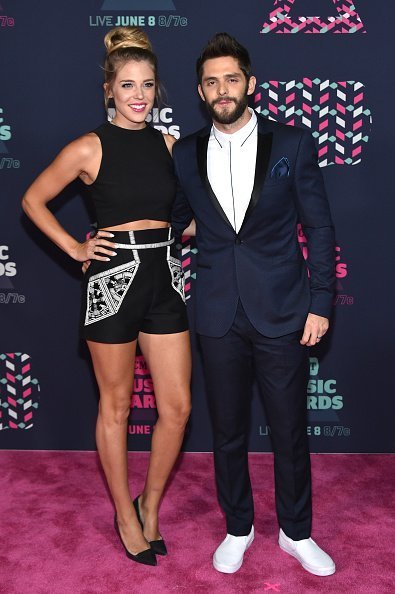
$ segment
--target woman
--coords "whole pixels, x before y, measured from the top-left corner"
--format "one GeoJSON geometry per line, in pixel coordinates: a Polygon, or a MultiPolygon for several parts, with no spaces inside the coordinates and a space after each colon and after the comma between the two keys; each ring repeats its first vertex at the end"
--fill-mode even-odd
{"type": "Polygon", "coordinates": [[[176,188],[170,152],[175,139],[145,125],[158,93],[157,61],[146,34],[137,28],[121,27],[109,31],[105,37],[106,52],[104,88],[106,107],[112,98],[116,110],[114,119],[67,145],[48,168],[35,180],[23,198],[23,208],[32,221],[57,245],[78,262],[91,261],[83,283],[81,327],[89,348],[100,393],[96,438],[99,454],[116,510],[115,527],[127,556],[134,561],[156,566],[156,554],[166,554],[166,546],[159,532],[158,509],[166,482],[179,452],[190,411],[190,349],[181,265],[176,256],[169,221],[176,188]],[[137,339],[142,352],[147,361],[154,383],[158,415],[152,439],[152,447],[144,491],[133,502],[129,491],[127,471],[127,430],[137,339]],[[65,231],[47,207],[47,203],[78,176],[89,188],[95,208],[99,231],[95,237],[80,243],[65,231]]]}

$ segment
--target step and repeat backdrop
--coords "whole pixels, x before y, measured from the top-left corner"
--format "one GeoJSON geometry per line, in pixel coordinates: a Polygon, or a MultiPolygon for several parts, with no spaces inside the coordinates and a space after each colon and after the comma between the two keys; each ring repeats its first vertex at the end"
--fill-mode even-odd
{"type": "MultiPolygon", "coordinates": [[[[365,0],[265,0],[201,2],[177,0],[74,0],[60,2],[0,0],[0,190],[0,449],[95,449],[94,432],[98,396],[87,350],[78,337],[81,266],[68,258],[37,231],[21,212],[20,202],[25,189],[66,143],[99,125],[105,118],[102,87],[103,37],[110,28],[120,25],[137,25],[147,30],[160,61],[160,73],[167,92],[166,105],[152,111],[151,125],[180,138],[205,125],[208,120],[196,90],[195,61],[201,49],[214,33],[227,30],[250,50],[258,86],[250,104],[261,116],[309,129],[314,136],[336,226],[336,263],[337,291],[330,335],[310,352],[310,380],[305,392],[312,452],[394,452],[393,342],[394,266],[394,198],[393,99],[395,88],[391,66],[394,8],[391,3],[365,0]]],[[[184,446],[187,451],[211,451],[211,432],[198,344],[194,332],[194,295],[196,247],[192,238],[184,237],[182,248],[194,356],[193,411],[184,446]]],[[[128,438],[130,450],[148,450],[156,413],[154,389],[146,363],[140,354],[136,360],[128,438]]],[[[73,182],[53,203],[53,210],[65,228],[82,241],[94,218],[81,182],[73,182]]],[[[270,451],[270,431],[257,393],[251,412],[251,451],[270,451]]],[[[302,228],[297,230],[303,254],[309,251],[302,228]]]]}

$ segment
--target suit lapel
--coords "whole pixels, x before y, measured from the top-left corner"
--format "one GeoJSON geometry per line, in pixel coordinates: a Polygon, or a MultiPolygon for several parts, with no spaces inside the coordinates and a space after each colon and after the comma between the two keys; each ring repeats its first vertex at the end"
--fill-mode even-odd
{"type": "Polygon", "coordinates": [[[273,136],[272,132],[264,133],[258,129],[257,153],[256,160],[256,165],[253,190],[251,196],[251,198],[240,229],[239,233],[241,232],[253,210],[257,204],[261,194],[266,175],[271,152],[272,142],[273,136]]]}
{"type": "MultiPolygon", "coordinates": [[[[257,151],[254,184],[249,204],[241,227],[238,233],[240,233],[259,200],[266,175],[271,152],[273,132],[263,133],[261,124],[258,129],[257,151]]],[[[214,207],[222,218],[234,231],[233,227],[221,206],[210,184],[207,173],[207,151],[210,134],[210,130],[206,130],[204,134],[197,136],[197,155],[198,167],[201,179],[214,207]]]]}
{"type": "Polygon", "coordinates": [[[217,211],[223,220],[233,229],[233,228],[225,213],[220,204],[212,188],[208,178],[207,171],[207,151],[210,134],[210,130],[208,133],[202,136],[197,136],[197,157],[199,173],[203,184],[209,196],[214,207],[217,211]]]}

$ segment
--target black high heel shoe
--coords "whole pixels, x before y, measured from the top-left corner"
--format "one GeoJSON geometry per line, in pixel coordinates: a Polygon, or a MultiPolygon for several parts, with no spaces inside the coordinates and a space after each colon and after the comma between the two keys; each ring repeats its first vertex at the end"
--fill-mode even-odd
{"type": "MultiPolygon", "coordinates": [[[[157,540],[148,541],[153,552],[156,554],[164,556],[167,555],[167,550],[165,542],[162,538],[157,540]]],[[[142,529],[145,529],[140,515],[139,502],[139,495],[134,499],[133,503],[136,513],[136,515],[142,529]]]]}
{"type": "Polygon", "coordinates": [[[114,520],[114,524],[115,530],[118,535],[127,557],[132,560],[139,563],[151,566],[157,566],[157,561],[155,555],[152,548],[146,549],[136,554],[132,554],[126,547],[122,539],[119,528],[117,520],[117,516],[115,514],[114,520]]]}

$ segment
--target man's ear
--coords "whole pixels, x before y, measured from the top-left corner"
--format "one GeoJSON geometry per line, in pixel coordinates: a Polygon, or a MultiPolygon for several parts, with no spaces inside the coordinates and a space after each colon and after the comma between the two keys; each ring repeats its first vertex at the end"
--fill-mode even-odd
{"type": "Polygon", "coordinates": [[[249,80],[248,85],[247,95],[251,95],[254,93],[256,85],[256,78],[253,76],[251,76],[249,80]]]}
{"type": "Polygon", "coordinates": [[[206,101],[203,93],[201,85],[199,83],[198,88],[198,92],[201,98],[204,102],[206,101]]]}

